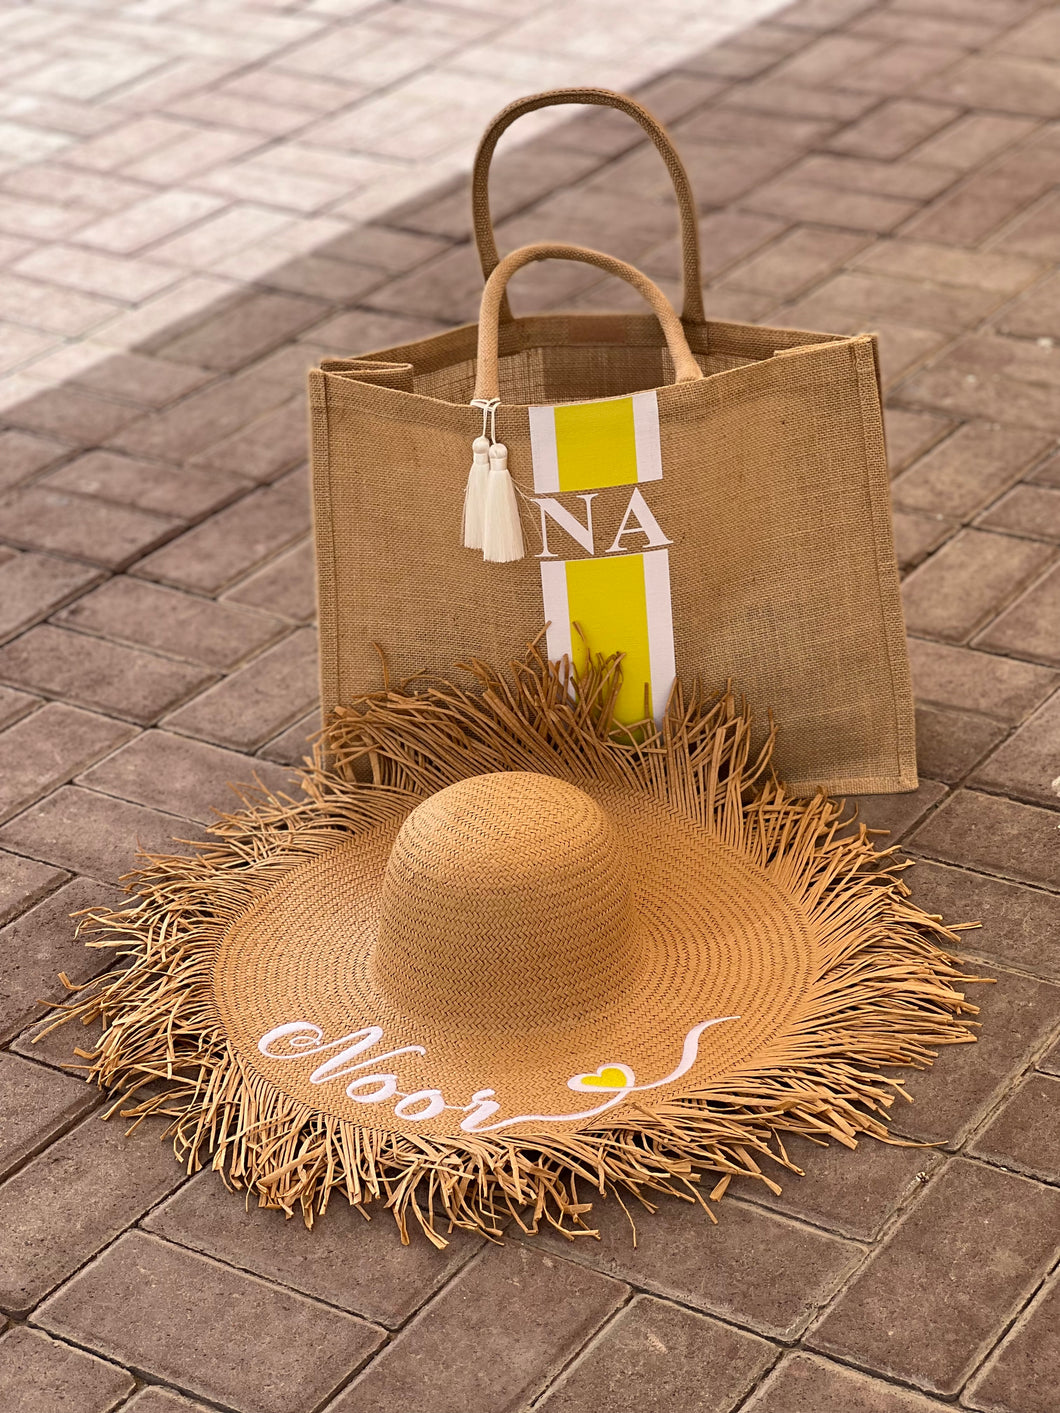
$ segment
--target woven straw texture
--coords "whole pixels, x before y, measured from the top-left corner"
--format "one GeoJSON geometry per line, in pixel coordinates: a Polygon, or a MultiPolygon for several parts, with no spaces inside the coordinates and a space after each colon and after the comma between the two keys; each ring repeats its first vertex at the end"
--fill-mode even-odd
{"type": "MultiPolygon", "coordinates": [[[[679,384],[658,320],[650,314],[573,314],[511,319],[504,293],[499,303],[498,436],[509,447],[509,466],[522,499],[526,559],[495,565],[460,547],[460,524],[471,442],[482,430],[482,413],[469,405],[479,375],[477,325],[355,359],[327,361],[309,375],[324,712],[382,684],[378,643],[399,675],[441,670],[465,654],[504,662],[544,624],[531,464],[528,406],[594,400],[657,389],[663,476],[644,491],[668,538],[677,673],[717,691],[730,679],[738,682],[761,723],[771,711],[786,724],[776,761],[794,794],[912,790],[917,783],[911,690],[894,551],[874,340],[707,321],[702,317],[695,210],[681,162],[659,123],[631,100],[596,90],[566,90],[514,103],[488,129],[477,158],[473,196],[476,236],[487,276],[498,264],[485,181],[498,134],[521,112],[553,102],[607,103],[625,110],[644,126],[665,157],[678,192],[685,263],[685,336],[704,378],[679,384]]],[[[586,548],[557,526],[550,533],[552,551],[568,561],[587,557],[586,548]]],[[[599,520],[622,517],[623,492],[612,488],[594,502],[599,520]]],[[[583,504],[571,495],[570,510],[584,520],[583,504]]]]}
{"type": "Polygon", "coordinates": [[[887,1109],[904,1087],[884,1067],[930,1065],[941,1045],[971,1041],[960,967],[943,948],[957,937],[910,902],[899,863],[825,798],[791,799],[769,771],[772,732],[756,753],[748,713],[730,694],[711,701],[677,687],[662,725],[618,726],[613,712],[622,687],[619,659],[599,659],[574,683],[536,650],[504,675],[476,662],[468,689],[436,680],[394,685],[338,711],[303,782],[303,798],[253,797],[244,812],[222,818],[195,855],[146,859],[129,881],[130,907],[95,912],[83,922],[91,945],[115,949],[118,967],[82,988],[67,1017],[105,1025],[87,1066],[123,1115],[169,1114],[176,1153],[190,1172],[207,1163],[261,1204],[315,1220],[333,1195],[390,1208],[405,1239],[413,1221],[439,1244],[454,1224],[497,1238],[509,1217],[529,1231],[545,1220],[568,1232],[587,1230],[592,1194],[720,1196],[736,1174],[777,1187],[787,1132],[854,1147],[860,1133],[884,1138],[887,1109]]]}
{"type": "MultiPolygon", "coordinates": [[[[229,1039],[242,1061],[292,1098],[355,1124],[408,1134],[451,1135],[464,1114],[453,1109],[486,1086],[501,1105],[493,1123],[524,1114],[562,1115],[595,1109],[594,1097],[571,1094],[569,1079],[620,1062],[642,1082],[656,1083],[677,1068],[686,1034],[705,1021],[731,1017],[700,1036],[695,1066],[652,1094],[653,1101],[718,1080],[767,1050],[805,1000],[817,961],[807,916],[765,874],[694,823],[630,790],[597,787],[588,792],[539,774],[516,772],[481,776],[450,787],[417,807],[399,831],[389,824],[324,858],[301,866],[225,935],[218,956],[213,987],[229,1039]],[[347,1099],[342,1082],[312,1082],[310,1075],[334,1050],[303,1058],[275,1044],[276,1059],[261,1055],[260,1037],[300,1017],[322,1030],[328,1042],[373,1025],[384,1028],[377,1052],[413,1045],[423,1049],[351,1074],[396,1070],[401,1093],[438,1089],[450,1108],[430,1119],[403,1119],[388,1105],[347,1099]]],[[[561,1132],[593,1124],[592,1118],[505,1126],[505,1132],[561,1132]]],[[[645,1096],[635,1092],[614,1113],[615,1123],[645,1096]]],[[[362,1066],[373,1051],[353,1057],[362,1066]]]]}

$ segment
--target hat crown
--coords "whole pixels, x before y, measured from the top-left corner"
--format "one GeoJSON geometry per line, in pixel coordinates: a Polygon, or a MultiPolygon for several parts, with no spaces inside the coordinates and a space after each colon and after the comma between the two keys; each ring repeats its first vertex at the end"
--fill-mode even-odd
{"type": "Polygon", "coordinates": [[[453,1027],[516,1026],[532,1029],[568,1024],[604,1009],[628,987],[637,959],[627,856],[612,821],[592,796],[566,781],[529,772],[502,772],[474,777],[443,789],[420,804],[403,823],[390,855],[383,884],[379,930],[371,964],[375,982],[395,1006],[408,1015],[453,1027]]]}

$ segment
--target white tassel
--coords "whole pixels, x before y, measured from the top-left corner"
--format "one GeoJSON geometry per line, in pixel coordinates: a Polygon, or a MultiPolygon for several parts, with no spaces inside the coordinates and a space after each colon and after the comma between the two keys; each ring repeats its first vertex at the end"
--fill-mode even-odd
{"type": "Polygon", "coordinates": [[[525,552],[517,496],[507,464],[507,447],[496,442],[489,450],[490,467],[486,495],[483,540],[483,557],[485,561],[500,563],[522,559],[525,552]]]}
{"type": "Polygon", "coordinates": [[[490,443],[484,435],[475,439],[473,446],[473,461],[469,473],[465,495],[463,518],[463,543],[466,548],[482,550],[483,546],[485,511],[490,464],[489,457],[490,443]]]}

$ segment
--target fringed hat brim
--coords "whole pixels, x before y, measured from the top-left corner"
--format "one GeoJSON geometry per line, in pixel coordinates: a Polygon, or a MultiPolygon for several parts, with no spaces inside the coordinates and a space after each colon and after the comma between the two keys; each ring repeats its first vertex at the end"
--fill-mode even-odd
{"type": "Polygon", "coordinates": [[[91,946],[115,949],[120,967],[83,987],[66,1018],[102,1019],[104,1032],[86,1067],[126,1118],[166,1115],[177,1155],[191,1173],[207,1162],[264,1206],[300,1213],[309,1227],[336,1190],[361,1207],[384,1203],[407,1241],[410,1216],[437,1245],[454,1226],[498,1239],[509,1219],[531,1232],[544,1220],[569,1235],[587,1231],[590,1193],[634,1196],[650,1206],[649,1193],[719,1199],[733,1176],[748,1176],[780,1190],[763,1165],[791,1167],[782,1140],[787,1133],[854,1147],[860,1133],[885,1139],[887,1111],[903,1085],[883,1068],[930,1066],[939,1046],[975,1039],[963,1020],[977,1011],[954,986],[963,976],[946,948],[957,936],[912,904],[893,850],[877,851],[865,828],[844,821],[842,806],[824,798],[790,800],[768,770],[772,738],[753,754],[748,713],[729,695],[685,702],[677,689],[662,725],[618,726],[612,716],[620,682],[619,658],[599,660],[573,684],[534,649],[505,676],[479,663],[469,664],[474,690],[423,679],[365,697],[337,713],[301,779],[301,800],[257,792],[211,828],[212,839],[190,856],[148,857],[127,883],[136,900],[126,909],[94,911],[81,922],[91,946]],[[700,1088],[642,1108],[624,1107],[609,1126],[546,1136],[463,1133],[456,1137],[385,1132],[327,1114],[282,1092],[242,1060],[222,1025],[213,985],[214,964],[224,934],[297,865],[325,855],[408,805],[475,774],[511,770],[614,783],[677,807],[758,867],[802,907],[815,936],[819,964],[796,1022],[750,1062],[700,1088]]]}

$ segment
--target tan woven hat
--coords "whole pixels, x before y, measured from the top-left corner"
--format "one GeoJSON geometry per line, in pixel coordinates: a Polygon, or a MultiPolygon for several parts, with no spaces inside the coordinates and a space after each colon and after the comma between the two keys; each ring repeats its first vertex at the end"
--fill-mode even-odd
{"type": "Polygon", "coordinates": [[[826,800],[789,800],[767,771],[771,738],[753,755],[750,723],[732,697],[685,703],[677,692],[662,726],[616,727],[617,660],[599,661],[572,690],[562,671],[533,653],[507,677],[476,665],[477,690],[420,682],[367,697],[339,714],[306,777],[304,801],[266,798],[215,826],[215,839],[195,856],[150,860],[132,882],[141,895],[130,910],[92,914],[94,942],[132,952],[131,965],[98,981],[71,1009],[107,1025],[92,1064],[101,1083],[127,1090],[164,1077],[167,1083],[122,1112],[171,1114],[178,1153],[194,1170],[206,1156],[265,1205],[314,1216],[337,1188],[359,1205],[383,1198],[404,1230],[410,1212],[439,1241],[438,1218],[496,1235],[509,1213],[531,1228],[542,1215],[561,1226],[583,1223],[585,1188],[690,1191],[706,1170],[716,1197],[733,1174],[759,1176],[766,1153],[783,1163],[782,1131],[853,1143],[859,1131],[879,1135],[894,1086],[876,1073],[882,1064],[929,1064],[936,1045],[969,1039],[955,963],[936,944],[954,935],[910,904],[894,858],[877,852],[863,829],[840,828],[840,807],[826,800]]]}

